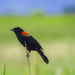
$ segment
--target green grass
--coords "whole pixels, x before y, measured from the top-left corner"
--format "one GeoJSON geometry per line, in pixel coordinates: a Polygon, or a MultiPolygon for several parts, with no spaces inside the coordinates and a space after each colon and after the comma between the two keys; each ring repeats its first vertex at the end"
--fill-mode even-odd
{"type": "MultiPolygon", "coordinates": [[[[40,43],[44,49],[45,54],[48,58],[49,59],[49,63],[48,65],[44,63],[44,62],[38,53],[34,52],[32,52],[30,53],[31,71],[32,75],[69,75],[71,74],[70,70],[72,67],[72,74],[74,75],[75,73],[75,20],[75,16],[65,16],[67,15],[61,16],[55,16],[51,17],[47,16],[43,16],[33,15],[35,16],[23,17],[0,17],[0,61],[4,61],[6,58],[6,62],[5,75],[27,75],[29,74],[28,65],[27,61],[25,48],[22,47],[18,41],[14,33],[9,30],[11,29],[18,26],[22,28],[27,32],[37,39],[40,43]],[[71,63],[72,65],[70,67],[70,57],[71,59],[71,63]]],[[[2,75],[2,65],[0,65],[0,75],[2,75]]]]}
{"type": "Polygon", "coordinates": [[[6,67],[6,63],[5,61],[4,66],[3,75],[5,75],[6,67]]]}
{"type": "Polygon", "coordinates": [[[39,16],[39,17],[35,15],[36,16],[26,17],[0,17],[0,39],[1,37],[0,41],[3,41],[1,42],[5,41],[14,40],[15,38],[13,33],[9,31],[11,30],[10,29],[14,28],[15,27],[21,27],[22,28],[33,36],[37,39],[43,40],[41,39],[45,40],[47,39],[51,40],[49,39],[62,38],[75,37],[74,32],[75,34],[75,28],[74,30],[75,24],[75,20],[74,22],[75,17],[71,16],[57,16],[51,17],[43,16],[39,16]]]}

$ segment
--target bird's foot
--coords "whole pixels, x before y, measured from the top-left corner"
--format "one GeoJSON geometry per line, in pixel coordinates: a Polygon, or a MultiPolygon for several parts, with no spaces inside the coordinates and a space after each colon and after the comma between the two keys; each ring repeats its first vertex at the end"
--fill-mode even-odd
{"type": "Polygon", "coordinates": [[[27,56],[26,54],[27,58],[31,55],[27,54],[27,56]]]}

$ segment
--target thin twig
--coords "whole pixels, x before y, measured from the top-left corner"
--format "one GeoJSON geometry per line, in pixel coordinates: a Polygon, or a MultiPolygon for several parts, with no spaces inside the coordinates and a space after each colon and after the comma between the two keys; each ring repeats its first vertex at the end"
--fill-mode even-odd
{"type": "MultiPolygon", "coordinates": [[[[29,71],[29,75],[31,75],[30,67],[29,58],[30,57],[27,57],[28,63],[29,71]]],[[[26,42],[24,41],[26,49],[26,54],[28,54],[26,42]]]]}

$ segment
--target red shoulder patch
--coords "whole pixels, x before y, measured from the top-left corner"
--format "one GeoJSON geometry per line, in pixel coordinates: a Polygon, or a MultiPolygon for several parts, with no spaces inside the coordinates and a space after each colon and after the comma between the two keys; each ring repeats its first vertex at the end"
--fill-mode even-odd
{"type": "Polygon", "coordinates": [[[26,36],[30,36],[31,35],[26,32],[24,30],[21,34],[26,36]]]}

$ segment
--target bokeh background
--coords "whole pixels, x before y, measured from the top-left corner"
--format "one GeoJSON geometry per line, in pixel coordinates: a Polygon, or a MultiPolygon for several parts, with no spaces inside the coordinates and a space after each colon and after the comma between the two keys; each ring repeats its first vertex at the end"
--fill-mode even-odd
{"type": "Polygon", "coordinates": [[[9,30],[15,27],[20,27],[22,28],[36,39],[41,44],[44,49],[44,54],[48,57],[49,61],[49,62],[48,66],[42,59],[38,53],[34,51],[30,53],[30,57],[31,71],[32,75],[75,75],[75,0],[31,0],[0,0],[0,63],[1,61],[0,68],[0,75],[2,75],[2,68],[3,70],[2,63],[3,65],[6,60],[6,75],[28,75],[29,73],[27,60],[26,55],[26,49],[21,45],[17,39],[15,33],[9,30]]]}

